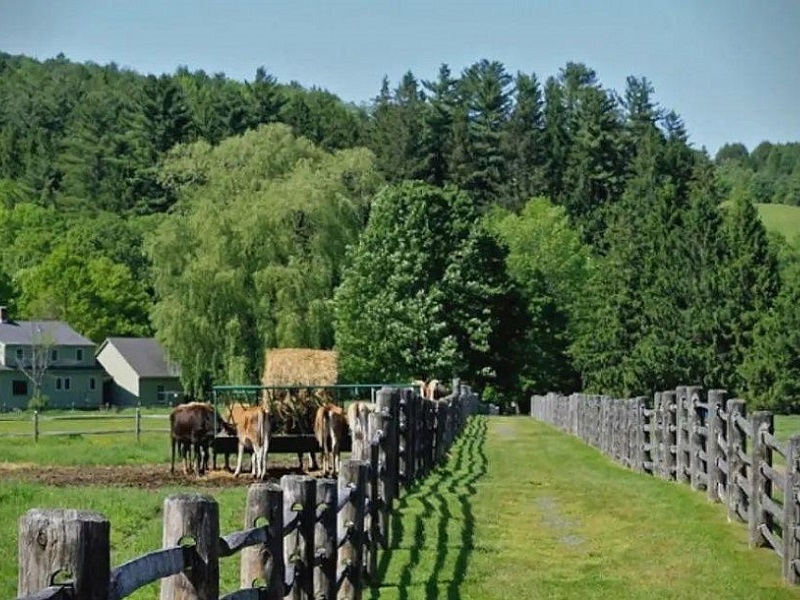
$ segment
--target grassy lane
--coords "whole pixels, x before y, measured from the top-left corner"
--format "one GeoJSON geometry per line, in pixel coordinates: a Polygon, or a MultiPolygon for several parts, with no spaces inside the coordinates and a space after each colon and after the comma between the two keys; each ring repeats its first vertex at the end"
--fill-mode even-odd
{"type": "Polygon", "coordinates": [[[727,523],[724,511],[687,487],[636,474],[606,460],[601,454],[578,441],[530,418],[473,419],[466,435],[455,447],[450,461],[400,501],[400,515],[393,524],[392,549],[381,558],[381,584],[364,596],[374,599],[444,598],[451,600],[526,598],[751,599],[800,598],[800,590],[781,583],[779,558],[771,550],[749,550],[744,525],[727,523]]]}

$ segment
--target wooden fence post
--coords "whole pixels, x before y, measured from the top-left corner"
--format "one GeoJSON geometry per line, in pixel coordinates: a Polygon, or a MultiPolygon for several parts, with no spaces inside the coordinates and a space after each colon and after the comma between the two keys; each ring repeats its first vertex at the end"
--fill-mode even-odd
{"type": "Polygon", "coordinates": [[[164,548],[179,546],[189,537],[194,543],[195,551],[191,566],[182,573],[162,579],[160,596],[161,600],[216,600],[219,596],[219,512],[217,502],[209,496],[197,494],[178,494],[167,497],[164,502],[163,531],[162,543],[164,548]]]}
{"type": "Polygon", "coordinates": [[[284,528],[286,532],[283,541],[283,547],[285,568],[288,573],[293,572],[291,589],[286,590],[286,597],[295,600],[312,600],[314,596],[314,576],[315,550],[314,546],[316,527],[316,479],[305,475],[284,475],[280,480],[284,501],[284,528]]]}
{"type": "Polygon", "coordinates": [[[749,484],[746,478],[746,466],[741,456],[746,451],[746,436],[736,423],[736,416],[745,417],[746,406],[744,401],[740,399],[732,399],[727,401],[727,413],[728,417],[727,430],[728,479],[727,486],[727,497],[728,521],[736,520],[741,521],[746,520],[746,509],[749,499],[742,491],[739,482],[740,478],[749,484]]]}
{"type": "Polygon", "coordinates": [[[714,389],[708,392],[707,438],[706,445],[707,467],[707,497],[709,501],[720,502],[725,495],[722,488],[723,482],[722,473],[719,467],[718,461],[720,457],[720,451],[718,439],[722,434],[723,426],[720,414],[724,400],[725,390],[714,389]]]}
{"type": "Polygon", "coordinates": [[[338,483],[341,508],[338,514],[338,531],[346,532],[338,553],[338,572],[344,573],[337,596],[338,600],[360,600],[362,593],[364,506],[364,498],[368,465],[365,461],[347,460],[341,466],[338,483]]]}
{"type": "Polygon", "coordinates": [[[31,509],[19,520],[18,596],[28,596],[59,583],[58,578],[71,579],[75,598],[82,600],[107,600],[110,575],[110,524],[106,518],[95,512],[61,509],[31,509]]]}
{"type": "Polygon", "coordinates": [[[639,472],[644,472],[645,452],[645,416],[646,402],[647,398],[643,396],[638,396],[633,402],[633,425],[634,429],[633,442],[634,446],[633,451],[633,468],[639,472]]]}
{"type": "Polygon", "coordinates": [[[248,547],[241,550],[240,583],[242,588],[250,588],[257,579],[262,579],[267,590],[266,595],[268,600],[282,600],[284,596],[283,523],[283,493],[281,487],[272,483],[254,483],[249,486],[245,514],[245,529],[256,527],[259,519],[266,519],[269,536],[268,542],[261,546],[248,547]]]}
{"type": "Polygon", "coordinates": [[[697,405],[701,400],[700,396],[702,388],[695,386],[689,386],[687,389],[686,408],[687,412],[687,424],[689,448],[689,482],[693,490],[699,490],[701,485],[700,468],[700,436],[696,429],[702,424],[697,411],[697,405]]]}
{"type": "MultiPolygon", "coordinates": [[[[369,505],[365,515],[366,548],[367,554],[365,561],[366,571],[372,582],[377,574],[377,554],[379,546],[382,500],[379,482],[381,466],[380,459],[380,446],[377,440],[373,438],[370,445],[369,474],[366,494],[369,499],[369,505]]],[[[371,430],[379,432],[380,415],[370,415],[371,421],[371,430]]]]}
{"type": "Polygon", "coordinates": [[[689,442],[687,404],[687,386],[678,386],[676,389],[676,396],[675,400],[676,408],[676,480],[680,483],[690,483],[690,478],[688,475],[690,447],[689,442]]]}
{"type": "Polygon", "coordinates": [[[676,416],[677,411],[676,394],[673,390],[665,391],[661,394],[661,399],[663,407],[663,416],[664,420],[663,427],[664,455],[663,478],[670,480],[674,480],[677,469],[677,439],[676,416]]]}
{"type": "Polygon", "coordinates": [[[39,411],[34,409],[33,414],[33,428],[34,442],[38,442],[39,436],[39,411]]]}
{"type": "MultiPolygon", "coordinates": [[[[381,414],[382,423],[381,428],[385,433],[381,440],[381,450],[383,467],[381,477],[382,495],[384,499],[384,511],[391,511],[394,499],[398,496],[399,488],[399,421],[400,399],[399,395],[388,388],[382,388],[377,394],[377,404],[381,414]]],[[[385,538],[387,531],[381,531],[385,538]]]]}
{"type": "Polygon", "coordinates": [[[784,545],[783,564],[783,577],[789,584],[797,584],[800,580],[797,568],[800,557],[800,544],[797,539],[798,529],[800,522],[800,508],[798,504],[798,493],[800,493],[800,466],[797,462],[800,458],[800,434],[795,434],[788,441],[787,445],[786,468],[785,491],[783,501],[783,507],[784,513],[782,525],[782,536],[784,545]]]}
{"type": "Polygon", "coordinates": [[[140,442],[141,432],[141,408],[137,405],[135,412],[135,436],[136,442],[140,442]]]}
{"type": "Polygon", "coordinates": [[[314,542],[313,546],[315,563],[313,569],[313,589],[312,598],[322,598],[332,600],[336,598],[337,588],[337,570],[338,548],[337,530],[338,488],[337,481],[333,479],[318,479],[316,483],[316,504],[315,508],[316,520],[314,542]]]}
{"type": "Polygon", "coordinates": [[[762,461],[771,466],[771,451],[763,441],[762,432],[773,433],[773,414],[767,411],[757,411],[752,414],[750,419],[753,433],[750,476],[751,495],[749,505],[749,521],[748,525],[749,541],[751,547],[760,547],[768,544],[760,529],[761,525],[767,525],[767,516],[762,507],[761,494],[769,495],[771,491],[771,481],[762,473],[761,466],[762,461]]]}

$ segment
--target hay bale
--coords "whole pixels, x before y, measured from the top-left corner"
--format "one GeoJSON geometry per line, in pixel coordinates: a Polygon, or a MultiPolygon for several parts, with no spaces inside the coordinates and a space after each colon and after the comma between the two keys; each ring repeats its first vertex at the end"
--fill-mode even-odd
{"type": "Polygon", "coordinates": [[[335,351],[298,348],[272,349],[266,351],[262,384],[266,386],[317,386],[336,385],[338,378],[337,354],[335,351]]]}
{"type": "Polygon", "coordinates": [[[337,355],[335,351],[296,348],[292,349],[271,349],[266,352],[262,386],[287,386],[295,389],[271,391],[266,390],[262,398],[263,405],[269,409],[272,415],[275,432],[312,434],[313,430],[313,419],[317,408],[325,402],[330,400],[330,394],[327,390],[312,389],[318,386],[336,385],[338,378],[337,355]]]}

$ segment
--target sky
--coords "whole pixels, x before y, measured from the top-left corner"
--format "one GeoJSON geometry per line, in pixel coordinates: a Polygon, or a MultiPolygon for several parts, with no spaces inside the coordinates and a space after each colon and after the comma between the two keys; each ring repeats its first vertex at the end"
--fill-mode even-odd
{"type": "Polygon", "coordinates": [[[595,70],[602,85],[622,93],[627,76],[647,77],[654,85],[656,102],[682,116],[694,147],[704,147],[713,155],[724,143],[743,142],[750,151],[762,141],[781,142],[800,141],[800,0],[574,0],[445,0],[355,1],[287,0],[0,0],[0,51],[46,59],[62,53],[70,59],[104,64],[112,61],[142,73],[173,73],[179,65],[249,81],[261,65],[280,81],[322,87],[353,103],[368,103],[378,92],[385,74],[394,85],[410,69],[418,79],[435,79],[440,64],[447,63],[455,74],[480,59],[500,60],[510,72],[535,73],[542,81],[560,71],[569,61],[581,62],[595,70]]]}

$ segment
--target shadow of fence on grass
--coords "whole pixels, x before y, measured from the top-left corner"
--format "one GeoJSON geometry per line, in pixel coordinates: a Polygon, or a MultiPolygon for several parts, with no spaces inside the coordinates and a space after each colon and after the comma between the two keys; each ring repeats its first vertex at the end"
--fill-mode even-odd
{"type": "Polygon", "coordinates": [[[376,581],[387,581],[388,572],[399,572],[396,583],[388,583],[370,588],[370,599],[378,600],[382,591],[397,590],[392,596],[404,600],[420,597],[434,599],[461,600],[459,589],[466,576],[469,559],[474,547],[475,518],[472,512],[471,499],[476,492],[475,484],[487,471],[487,460],[484,450],[488,421],[483,417],[473,417],[458,442],[453,448],[449,460],[437,469],[400,499],[397,510],[392,515],[390,547],[381,557],[376,581]],[[407,514],[416,501],[424,509],[414,516],[412,524],[407,514]],[[423,554],[434,552],[433,565],[422,563],[423,554]],[[445,571],[453,552],[457,553],[451,562],[452,573],[445,571]],[[456,533],[457,539],[452,539],[455,524],[460,524],[456,533]],[[427,577],[420,575],[431,570],[427,577]],[[405,561],[401,567],[399,561],[405,561]]]}

